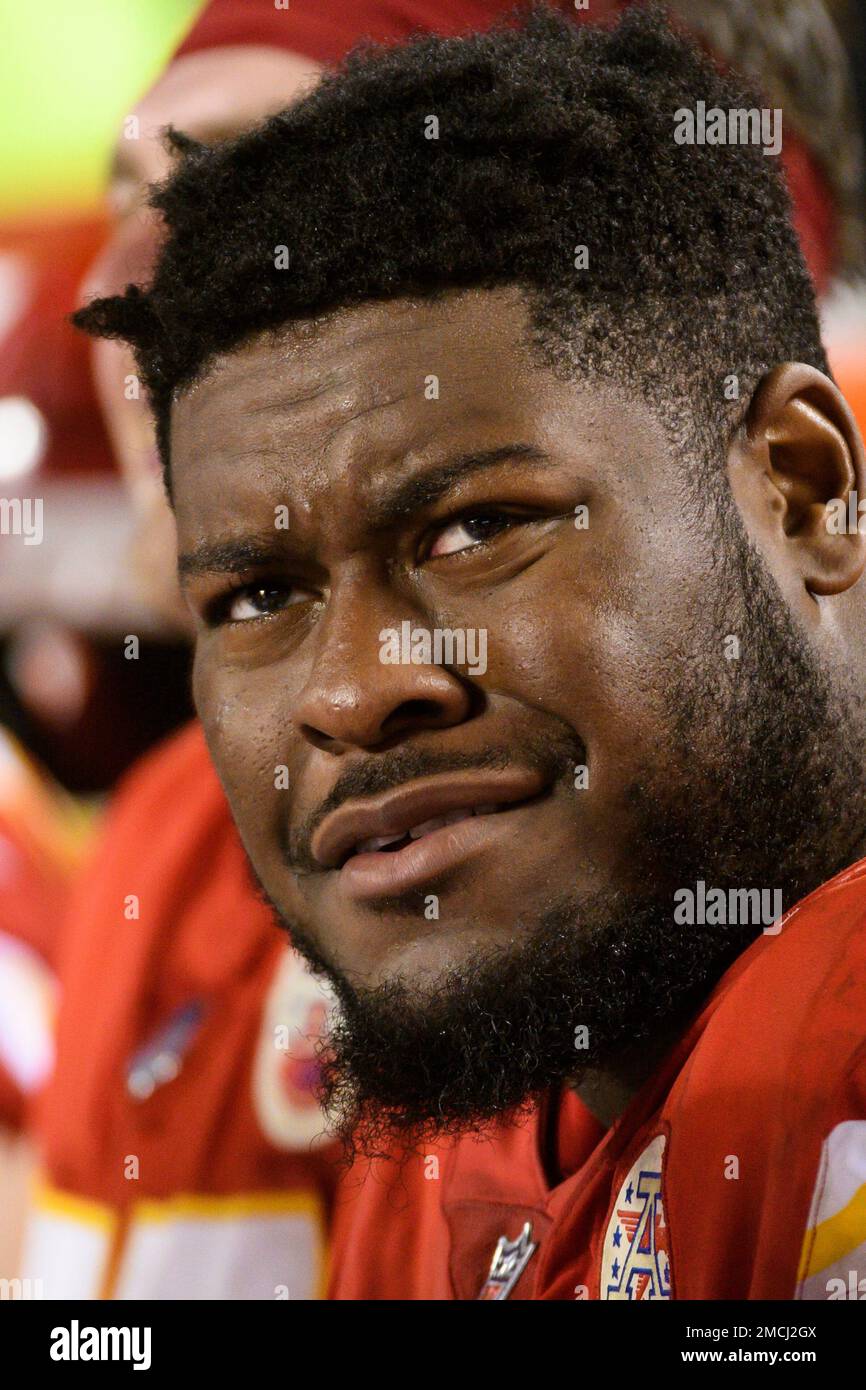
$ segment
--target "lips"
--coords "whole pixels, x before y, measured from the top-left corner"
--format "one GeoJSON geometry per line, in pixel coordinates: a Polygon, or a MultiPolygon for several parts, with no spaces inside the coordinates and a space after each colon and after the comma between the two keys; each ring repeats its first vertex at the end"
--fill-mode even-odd
{"type": "Polygon", "coordinates": [[[491,803],[480,806],[453,811],[444,815],[432,817],[418,825],[409,827],[408,831],[380,836],[375,836],[356,845],[352,852],[356,855],[375,852],[386,849],[394,852],[398,846],[403,847],[407,841],[416,841],[441,828],[458,823],[475,815],[494,814],[501,808],[498,804],[491,803]]]}
{"type": "MultiPolygon", "coordinates": [[[[405,854],[405,847],[423,843],[426,838],[476,817],[486,819],[539,794],[545,787],[541,773],[528,769],[510,769],[502,771],[482,771],[438,776],[412,782],[379,797],[347,803],[325,818],[312,837],[311,854],[322,869],[336,869],[358,857],[375,855],[378,859],[405,854]]],[[[455,846],[468,838],[465,831],[451,838],[455,846]]]]}

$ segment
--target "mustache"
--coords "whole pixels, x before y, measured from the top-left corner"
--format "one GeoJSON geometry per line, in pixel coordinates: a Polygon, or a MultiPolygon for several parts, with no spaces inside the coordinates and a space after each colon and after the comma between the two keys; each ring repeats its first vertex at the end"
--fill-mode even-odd
{"type": "Polygon", "coordinates": [[[550,781],[567,775],[572,778],[574,766],[586,763],[585,746],[573,730],[564,728],[545,738],[532,736],[515,741],[515,747],[492,746],[474,751],[438,751],[406,747],[373,756],[348,768],[340,775],[331,791],[316,808],[297,827],[283,826],[280,835],[280,848],[286,866],[295,874],[305,875],[321,871],[312,856],[311,839],[323,820],[347,801],[372,797],[398,788],[410,781],[453,772],[508,769],[517,765],[542,772],[550,781]]]}

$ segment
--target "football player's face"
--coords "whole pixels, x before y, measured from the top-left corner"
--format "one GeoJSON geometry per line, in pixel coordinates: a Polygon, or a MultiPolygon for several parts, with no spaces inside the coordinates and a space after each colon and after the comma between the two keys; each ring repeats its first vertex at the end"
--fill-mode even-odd
{"type": "Polygon", "coordinates": [[[657,786],[677,794],[682,759],[663,696],[684,633],[707,596],[707,559],[665,436],[645,406],[611,388],[560,382],[522,346],[527,320],[518,293],[504,290],[362,306],[306,331],[256,341],[224,357],[173,409],[172,460],[182,574],[196,622],[195,697],[208,741],[256,875],[285,920],[297,923],[329,964],[362,985],[434,975],[474,949],[503,945],[569,893],[648,889],[630,789],[652,768],[657,786]]]}

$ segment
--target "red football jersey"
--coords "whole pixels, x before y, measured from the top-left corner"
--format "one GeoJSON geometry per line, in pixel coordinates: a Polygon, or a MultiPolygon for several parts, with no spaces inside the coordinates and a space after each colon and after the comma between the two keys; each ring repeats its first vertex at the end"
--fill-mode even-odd
{"type": "Polygon", "coordinates": [[[83,876],[62,936],[56,1071],[39,1105],[35,1128],[41,1142],[43,1176],[25,1253],[24,1274],[42,1279],[45,1297],[246,1298],[312,1297],[323,1290],[324,1238],[336,1170],[316,1099],[314,1045],[323,1028],[328,1000],[280,932],[256,894],[199,726],[191,726],[137,764],[116,797],[97,858],[83,876]]]}
{"type": "Polygon", "coordinates": [[[55,984],[52,966],[58,945],[57,936],[69,887],[94,835],[95,817],[61,789],[4,728],[0,727],[0,1125],[16,1129],[25,1121],[29,1100],[44,1082],[53,1062],[53,1041],[55,984]]]}
{"type": "Polygon", "coordinates": [[[572,1093],[552,1097],[521,1127],[504,1123],[483,1140],[469,1137],[396,1166],[381,1160],[347,1183],[336,1224],[331,1295],[336,1298],[733,1299],[866,1299],[866,863],[864,859],[806,898],[748,948],[719,982],[699,1017],[611,1129],[604,1132],[572,1093]]]}

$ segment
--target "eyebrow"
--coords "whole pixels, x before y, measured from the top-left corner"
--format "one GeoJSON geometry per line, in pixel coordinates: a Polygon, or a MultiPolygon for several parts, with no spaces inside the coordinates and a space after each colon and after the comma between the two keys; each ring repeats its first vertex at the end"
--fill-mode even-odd
{"type": "MultiPolygon", "coordinates": [[[[366,520],[372,530],[386,530],[421,508],[432,505],[459,479],[514,459],[535,462],[550,462],[549,456],[535,446],[525,443],[510,443],[487,450],[466,452],[450,458],[437,466],[400,481],[367,509],[366,520]]],[[[278,564],[286,558],[280,542],[269,536],[265,539],[252,537],[202,543],[178,557],[178,573],[181,578],[207,574],[234,574],[278,564]]]]}
{"type": "Polygon", "coordinates": [[[430,506],[441,498],[458,480],[510,460],[520,460],[530,462],[550,462],[549,456],[534,445],[522,442],[513,442],[487,450],[465,452],[446,460],[439,465],[399,481],[381,497],[374,500],[368,510],[367,519],[372,528],[384,530],[424,507],[430,506]]]}
{"type": "Polygon", "coordinates": [[[263,541],[252,537],[198,544],[193,550],[181,554],[178,559],[178,574],[182,578],[205,574],[239,573],[279,563],[284,557],[282,548],[274,538],[263,541]]]}

